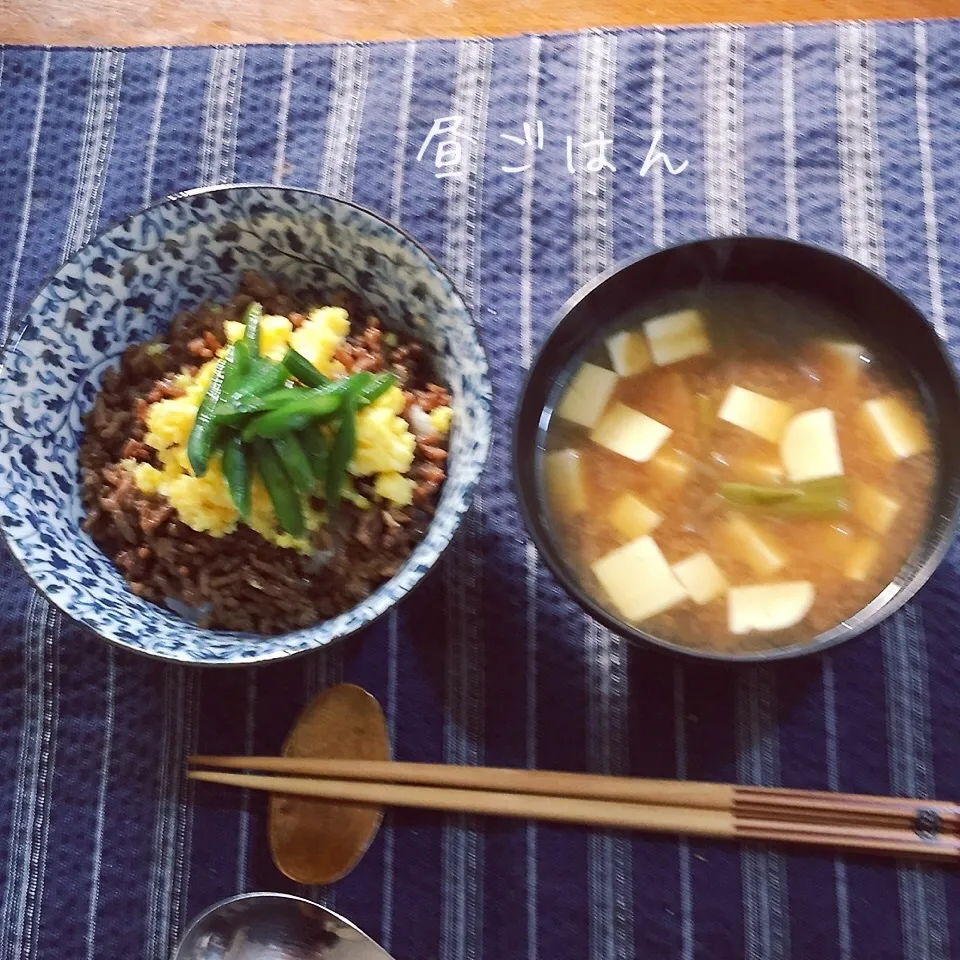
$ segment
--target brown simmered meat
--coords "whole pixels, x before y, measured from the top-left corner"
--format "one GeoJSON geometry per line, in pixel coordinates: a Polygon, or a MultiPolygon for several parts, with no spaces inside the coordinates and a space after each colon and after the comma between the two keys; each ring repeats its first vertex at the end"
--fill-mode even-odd
{"type": "MultiPolygon", "coordinates": [[[[247,274],[236,296],[222,306],[207,305],[175,317],[164,339],[132,346],[123,353],[118,369],[109,371],[87,421],[79,458],[86,531],[113,561],[135,594],[160,605],[195,612],[203,626],[269,635],[306,627],[351,608],[392,576],[427,532],[445,476],[446,438],[415,427],[418,439],[410,477],[417,481],[413,503],[405,508],[377,500],[366,510],[345,501],[333,529],[323,527],[314,534],[316,550],[312,557],[274,545],[243,524],[225,537],[213,537],[185,525],[165,497],[140,491],[122,460],[150,462],[155,452],[144,442],[148,404],[184,393],[172,380],[184,368],[198,368],[223,345],[224,320],[239,320],[252,299],[262,303],[266,313],[287,316],[296,328],[306,320],[306,305],[262,276],[247,274]]],[[[419,343],[383,331],[376,316],[359,322],[363,307],[352,294],[341,291],[327,301],[347,308],[354,323],[337,356],[348,372],[389,370],[396,375],[406,398],[408,420],[450,401],[446,389],[431,381],[431,369],[419,343]]],[[[356,492],[372,499],[372,479],[358,479],[356,492]]]]}

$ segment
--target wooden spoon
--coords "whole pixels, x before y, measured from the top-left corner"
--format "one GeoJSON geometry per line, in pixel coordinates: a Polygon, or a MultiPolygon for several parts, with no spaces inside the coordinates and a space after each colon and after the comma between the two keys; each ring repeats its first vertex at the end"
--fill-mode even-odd
{"type": "MultiPolygon", "coordinates": [[[[350,872],[366,851],[376,834],[383,816],[383,808],[379,806],[277,795],[270,798],[268,830],[272,857],[278,869],[289,878],[301,884],[323,885],[335,882],[350,872]]],[[[324,690],[307,705],[284,744],[283,756],[340,759],[390,760],[390,745],[384,716],[376,699],[357,685],[343,684],[324,690]]]]}

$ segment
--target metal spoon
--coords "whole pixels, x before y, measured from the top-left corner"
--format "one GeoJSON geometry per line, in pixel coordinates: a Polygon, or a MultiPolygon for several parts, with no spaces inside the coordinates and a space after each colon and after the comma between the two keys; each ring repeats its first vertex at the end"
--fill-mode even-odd
{"type": "MultiPolygon", "coordinates": [[[[307,885],[326,885],[340,879],[354,867],[375,837],[383,815],[383,807],[288,796],[275,795],[270,798],[268,831],[271,851],[276,867],[291,880],[307,885]]],[[[341,684],[322,691],[304,710],[283,747],[283,756],[340,759],[390,760],[390,745],[385,719],[376,699],[359,686],[341,684]]]]}
{"type": "Polygon", "coordinates": [[[221,902],[209,908],[191,923],[175,951],[173,960],[320,960],[394,960],[383,948],[346,919],[309,900],[290,895],[275,893],[247,893],[221,902]]]}

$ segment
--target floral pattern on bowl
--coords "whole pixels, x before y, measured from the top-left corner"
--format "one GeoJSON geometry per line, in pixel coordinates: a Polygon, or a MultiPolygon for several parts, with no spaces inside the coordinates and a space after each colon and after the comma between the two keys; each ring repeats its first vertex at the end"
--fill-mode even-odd
{"type": "Polygon", "coordinates": [[[490,389],[485,358],[465,303],[433,260],[409,236],[365,209],[309,191],[263,186],[234,186],[196,190],[171,197],[106,231],[63,265],[31,303],[4,358],[0,394],[0,524],[10,549],[35,584],[61,611],[123,647],[167,660],[205,664],[249,664],[274,660],[323,647],[369,624],[404,597],[437,562],[469,506],[487,454],[491,431],[490,389]],[[207,630],[133,595],[112,563],[83,531],[77,460],[84,414],[92,407],[103,376],[127,346],[160,334],[178,311],[232,296],[245,269],[267,274],[300,292],[345,286],[361,294],[389,327],[414,335],[430,349],[439,375],[451,390],[455,414],[446,484],[428,533],[393,578],[355,607],[315,626],[272,637],[207,630]]]}

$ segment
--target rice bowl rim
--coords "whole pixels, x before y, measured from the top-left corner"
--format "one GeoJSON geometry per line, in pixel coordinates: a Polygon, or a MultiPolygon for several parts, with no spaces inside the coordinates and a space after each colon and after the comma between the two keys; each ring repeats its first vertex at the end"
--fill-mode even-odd
{"type": "MultiPolygon", "coordinates": [[[[191,188],[170,194],[108,225],[49,273],[20,311],[15,335],[11,336],[0,360],[0,376],[6,377],[11,358],[31,324],[36,306],[63,271],[110,237],[161,207],[176,208],[196,197],[240,195],[250,191],[303,198],[359,214],[360,218],[410,248],[420,260],[419,267],[431,274],[459,318],[456,324],[469,345],[473,370],[470,400],[479,429],[469,436],[471,447],[461,455],[463,475],[458,492],[447,497],[448,476],[440,490],[440,499],[425,534],[391,577],[377,587],[360,602],[330,618],[302,629],[269,635],[200,628],[155,604],[130,594],[128,599],[137,607],[156,611],[198,637],[176,650],[178,655],[145,648],[105,631],[50,594],[34,573],[17,539],[6,529],[9,513],[4,497],[0,497],[0,528],[11,554],[34,587],[70,620],[93,631],[104,640],[136,654],[169,663],[210,667],[248,666],[280,661],[328,648],[380,620],[425,579],[446,552],[469,509],[488,460],[492,428],[492,390],[487,359],[479,327],[465,299],[442,266],[410,233],[380,214],[364,206],[311,189],[254,182],[191,188]],[[236,657],[199,658],[203,636],[236,638],[238,648],[268,648],[236,657]],[[298,638],[308,640],[332,623],[351,616],[354,621],[331,630],[326,638],[290,649],[285,644],[298,638]]],[[[0,475],[16,470],[6,450],[0,463],[0,475]]],[[[0,420],[0,439],[9,432],[9,424],[0,420]]],[[[422,340],[424,348],[435,358],[437,350],[422,340]]],[[[73,526],[72,537],[89,537],[73,526]]],[[[100,548],[92,544],[97,553],[114,566],[100,548]]],[[[200,227],[209,229],[209,224],[195,221],[200,227]]]]}

